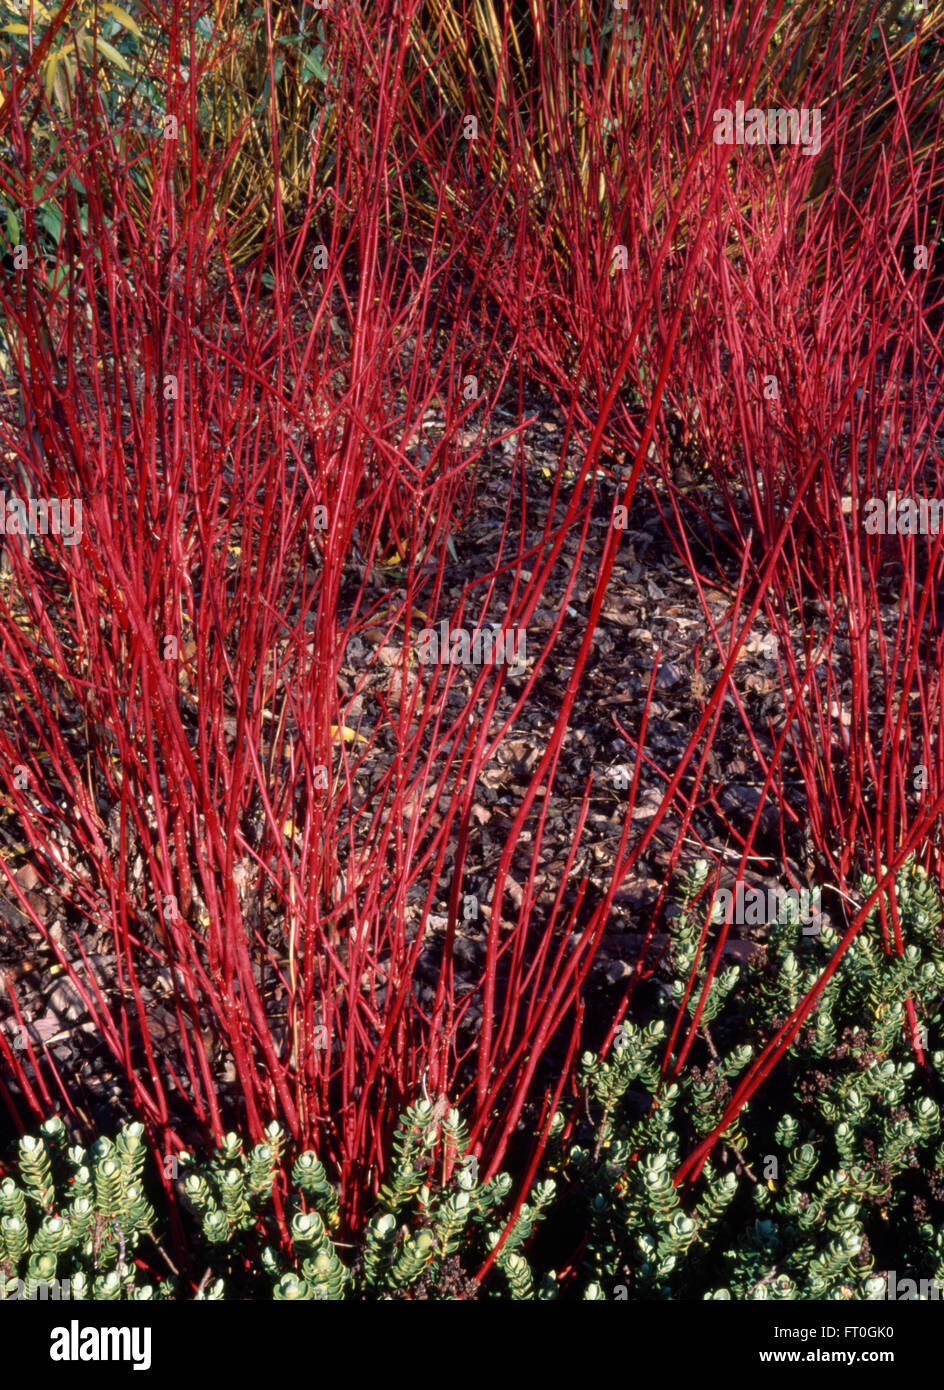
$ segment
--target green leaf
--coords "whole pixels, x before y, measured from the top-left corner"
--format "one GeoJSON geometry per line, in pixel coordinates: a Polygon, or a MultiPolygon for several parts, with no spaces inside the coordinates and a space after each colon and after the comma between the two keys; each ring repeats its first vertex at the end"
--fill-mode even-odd
{"type": "Polygon", "coordinates": [[[20,229],[18,220],[14,211],[10,210],[7,214],[6,219],[6,234],[8,242],[12,246],[20,244],[20,229]]]}
{"type": "Polygon", "coordinates": [[[62,226],[62,212],[53,205],[42,207],[39,219],[43,227],[58,245],[61,238],[62,226]]]}
{"type": "Polygon", "coordinates": [[[307,82],[314,76],[320,81],[325,83],[329,81],[330,74],[321,61],[321,57],[324,49],[320,46],[303,56],[303,66],[301,78],[302,83],[307,82]]]}

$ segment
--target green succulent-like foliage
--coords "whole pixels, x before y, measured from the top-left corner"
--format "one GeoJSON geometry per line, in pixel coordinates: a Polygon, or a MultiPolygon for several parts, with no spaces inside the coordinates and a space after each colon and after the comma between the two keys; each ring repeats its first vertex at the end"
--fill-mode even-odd
{"type": "Polygon", "coordinates": [[[34,1296],[39,1286],[67,1280],[70,1298],[154,1297],[155,1289],[134,1288],[133,1257],[142,1237],[155,1223],[155,1213],[141,1186],[146,1153],[141,1124],[126,1124],[116,1142],[101,1137],[88,1149],[69,1145],[63,1121],[55,1116],[42,1125],[38,1136],[24,1136],[19,1143],[20,1186],[9,1176],[0,1183],[0,1274],[6,1296],[34,1296]]]}
{"type": "MultiPolygon", "coordinates": [[[[368,1226],[363,1251],[363,1287],[380,1298],[409,1288],[423,1277],[434,1283],[443,1279],[462,1250],[462,1267],[469,1276],[478,1262],[497,1245],[509,1221],[499,1215],[512,1193],[512,1179],[502,1172],[481,1184],[476,1165],[455,1168],[452,1181],[434,1190],[426,1176],[438,1143],[446,1160],[454,1160],[468,1143],[467,1130],[457,1110],[449,1110],[438,1123],[432,1103],[420,1100],[402,1116],[392,1143],[396,1161],[391,1181],[379,1191],[381,1209],[368,1226]],[[408,1202],[416,1213],[412,1225],[397,1227],[397,1216],[408,1202]]],[[[513,1298],[554,1297],[557,1281],[548,1274],[537,1287],[522,1248],[555,1196],[554,1180],[545,1180],[533,1189],[530,1202],[523,1203],[495,1259],[495,1267],[504,1275],[505,1285],[496,1296],[513,1298]]]]}
{"type": "MultiPolygon", "coordinates": [[[[904,952],[897,954],[890,898],[884,898],[888,950],[878,900],[780,1064],[724,1136],[692,1190],[672,1184],[680,1159],[721,1120],[737,1079],[821,975],[841,940],[831,925],[810,929],[789,913],[770,927],[763,959],[744,972],[734,968],[712,985],[699,1033],[702,1048],[676,1080],[659,1084],[668,1031],[665,1021],[622,1026],[607,1061],[585,1054],[582,1076],[596,1121],[596,1140],[571,1150],[570,1171],[583,1195],[590,1234],[587,1251],[588,1298],[844,1299],[882,1297],[889,1268],[916,1281],[944,1278],[944,1147],[941,1143],[939,1102],[944,1074],[941,1028],[944,970],[939,896],[923,870],[911,860],[897,874],[894,894],[904,952]]],[[[669,982],[669,999],[680,1004],[709,908],[703,891],[708,867],[700,865],[678,885],[681,913],[672,942],[676,978],[669,982]]],[[[691,1018],[705,977],[701,961],[685,1008],[691,1018]]],[[[860,887],[867,897],[877,885],[866,878],[860,887]]]]}
{"type": "MultiPolygon", "coordinates": [[[[278,1124],[269,1125],[264,1142],[246,1153],[240,1136],[230,1132],[207,1161],[188,1153],[178,1155],[181,1194],[205,1241],[210,1274],[193,1296],[200,1300],[250,1296],[286,1301],[383,1300],[416,1296],[456,1296],[448,1289],[476,1291],[471,1275],[496,1246],[511,1217],[512,1179],[502,1172],[480,1183],[476,1163],[458,1163],[469,1138],[457,1110],[440,1117],[431,1102],[419,1101],[402,1115],[393,1142],[394,1164],[355,1256],[332,1237],[340,1223],[338,1195],[317,1155],[303,1151],[289,1167],[283,1160],[286,1139],[278,1124]],[[293,1185],[283,1206],[290,1240],[281,1243],[272,1199],[275,1187],[293,1185]],[[445,1181],[439,1163],[451,1165],[452,1175],[445,1181]]],[[[126,1125],[114,1142],[102,1137],[88,1150],[68,1147],[62,1122],[56,1117],[19,1144],[19,1183],[9,1176],[0,1183],[0,1297],[67,1297],[75,1299],[140,1300],[182,1297],[179,1278],[143,1279],[131,1257],[143,1234],[152,1235],[156,1216],[141,1187],[146,1157],[141,1125],[126,1125]]],[[[500,1296],[514,1299],[557,1296],[553,1274],[536,1280],[523,1248],[556,1192],[550,1180],[538,1184],[513,1221],[488,1279],[500,1296]]]]}

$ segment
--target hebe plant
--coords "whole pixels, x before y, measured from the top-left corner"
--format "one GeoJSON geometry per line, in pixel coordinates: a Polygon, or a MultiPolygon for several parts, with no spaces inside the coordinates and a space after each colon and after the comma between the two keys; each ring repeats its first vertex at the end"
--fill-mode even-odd
{"type": "MultiPolygon", "coordinates": [[[[938,1101],[944,1069],[940,1021],[944,982],[940,899],[924,870],[911,860],[897,873],[895,895],[905,947],[901,956],[884,948],[878,903],[844,954],[820,997],[817,1011],[795,1038],[779,1067],[722,1136],[716,1163],[707,1163],[693,1191],[673,1182],[682,1155],[718,1127],[738,1079],[760,1047],[818,979],[840,939],[831,925],[807,936],[790,919],[772,924],[764,958],[724,987],[702,1016],[703,1067],[694,1062],[676,1078],[665,1080],[661,1065],[669,1030],[662,1019],[621,1027],[613,1053],[604,1061],[585,1053],[582,1078],[595,1113],[595,1139],[570,1149],[570,1176],[580,1184],[589,1226],[583,1265],[591,1277],[586,1298],[845,1299],[882,1297],[889,1267],[914,1279],[944,1279],[944,1158],[938,1101]],[[909,999],[920,1022],[909,1025],[909,999]]],[[[693,921],[684,910],[675,955],[688,959],[693,921]]],[[[703,886],[695,873],[678,890],[685,909],[703,886]]],[[[875,891],[875,880],[864,879],[863,893],[875,891]]]]}
{"type": "MultiPolygon", "coordinates": [[[[261,1248],[260,1266],[271,1281],[272,1297],[279,1301],[445,1297],[474,1288],[470,1262],[480,1261],[497,1243],[507,1220],[498,1215],[513,1189],[511,1177],[501,1172],[485,1183],[479,1182],[475,1165],[462,1165],[448,1182],[431,1174],[438,1158],[459,1153],[469,1140],[458,1111],[450,1110],[439,1120],[433,1103],[422,1099],[404,1111],[392,1140],[394,1163],[353,1261],[345,1263],[331,1235],[340,1220],[338,1196],[317,1156],[309,1151],[298,1156],[290,1171],[296,1191],[288,1207],[292,1257],[270,1244],[261,1248]]],[[[272,1181],[281,1152],[281,1134],[273,1124],[270,1145],[257,1146],[247,1163],[237,1136],[230,1135],[205,1174],[195,1167],[184,1182],[187,1197],[201,1218],[205,1237],[228,1252],[258,1228],[271,1194],[272,1181]]],[[[557,1288],[552,1275],[543,1281],[538,1295],[530,1266],[519,1250],[554,1197],[554,1182],[537,1184],[529,1202],[523,1205],[494,1262],[506,1281],[500,1295],[514,1298],[553,1297],[557,1288]]],[[[214,1286],[223,1297],[223,1280],[214,1286]]]]}
{"type": "MultiPolygon", "coordinates": [[[[102,1136],[88,1149],[70,1145],[62,1119],[55,1116],[42,1125],[39,1136],[24,1136],[19,1143],[20,1186],[9,1175],[0,1182],[0,1265],[4,1292],[11,1281],[16,1293],[34,1296],[39,1285],[68,1280],[70,1298],[119,1299],[134,1280],[132,1254],[137,1250],[142,1234],[151,1230],[157,1218],[142,1188],[146,1152],[141,1124],[126,1124],[115,1142],[102,1136]]],[[[136,1297],[152,1297],[153,1288],[137,1289],[136,1297]]]]}
{"type": "MultiPolygon", "coordinates": [[[[184,1204],[196,1218],[205,1247],[207,1272],[193,1296],[204,1301],[246,1296],[284,1301],[449,1297],[477,1290],[470,1271],[495,1247],[510,1217],[501,1213],[512,1190],[512,1179],[502,1172],[481,1183],[474,1163],[457,1167],[448,1183],[433,1175],[439,1157],[455,1156],[469,1136],[454,1109],[438,1120],[433,1103],[422,1099],[402,1114],[392,1145],[396,1160],[353,1260],[332,1237],[340,1222],[338,1195],[317,1155],[306,1150],[287,1166],[284,1133],[276,1122],[267,1127],[266,1139],[247,1154],[239,1134],[228,1133],[209,1161],[184,1152],[178,1158],[184,1204]],[[289,1240],[280,1239],[273,1189],[290,1188],[283,1212],[289,1240]]],[[[146,1235],[158,1251],[155,1213],[141,1190],[145,1152],[141,1125],[125,1125],[115,1142],[100,1138],[90,1151],[68,1146],[63,1121],[56,1117],[19,1142],[19,1184],[9,1175],[0,1184],[0,1269],[3,1297],[45,1297],[42,1287],[58,1280],[63,1296],[74,1299],[145,1300],[185,1297],[179,1278],[150,1275],[140,1242],[146,1235]]],[[[557,1296],[553,1274],[537,1283],[521,1249],[556,1194],[553,1181],[536,1185],[529,1202],[522,1205],[495,1259],[497,1296],[515,1299],[557,1296]]]]}

